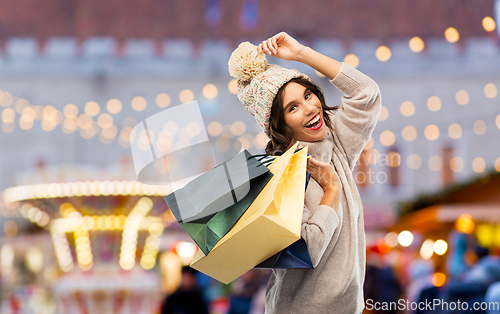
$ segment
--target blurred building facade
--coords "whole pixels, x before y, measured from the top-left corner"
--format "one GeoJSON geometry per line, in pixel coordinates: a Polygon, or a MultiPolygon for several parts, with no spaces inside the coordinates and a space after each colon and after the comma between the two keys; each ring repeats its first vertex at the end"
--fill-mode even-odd
{"type": "MultiPolygon", "coordinates": [[[[420,193],[438,189],[452,182],[465,180],[495,168],[500,171],[500,115],[498,90],[500,86],[500,51],[497,28],[485,26],[485,16],[495,22],[495,1],[485,1],[451,3],[424,1],[415,6],[394,1],[378,4],[311,1],[272,1],[190,1],[108,2],[84,1],[68,3],[54,0],[42,5],[34,1],[3,1],[0,7],[3,16],[0,23],[0,80],[2,119],[0,166],[0,191],[23,182],[21,173],[31,168],[72,163],[110,167],[131,156],[128,141],[131,128],[138,122],[168,107],[195,99],[200,103],[207,127],[214,143],[222,133],[239,139],[254,153],[262,152],[267,140],[235,96],[235,83],[228,74],[227,63],[231,52],[240,41],[249,40],[256,43],[283,30],[315,49],[335,59],[347,62],[373,78],[380,86],[384,107],[373,137],[360,159],[356,175],[366,206],[367,227],[388,224],[395,220],[393,202],[409,199],[420,193]]],[[[339,105],[342,95],[325,79],[304,65],[268,57],[268,61],[303,71],[322,87],[329,105],[339,105]]]]}

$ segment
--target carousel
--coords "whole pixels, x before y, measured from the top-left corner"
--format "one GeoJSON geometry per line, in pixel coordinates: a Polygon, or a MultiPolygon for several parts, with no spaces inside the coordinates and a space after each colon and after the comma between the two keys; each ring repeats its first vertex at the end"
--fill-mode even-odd
{"type": "Polygon", "coordinates": [[[54,253],[46,252],[57,264],[57,273],[51,287],[56,299],[59,313],[157,313],[163,293],[175,286],[171,275],[167,284],[161,278],[170,270],[162,271],[160,267],[156,267],[160,250],[167,251],[174,245],[174,251],[180,258],[172,262],[172,252],[167,252],[167,265],[180,269],[183,260],[192,256],[196,249],[183,242],[185,236],[175,223],[165,234],[163,230],[175,221],[162,197],[170,192],[163,186],[152,186],[128,179],[135,176],[125,169],[99,169],[86,166],[63,165],[53,168],[39,167],[35,170],[21,174],[16,179],[18,185],[4,191],[4,202],[18,208],[22,216],[34,224],[37,228],[46,230],[50,234],[54,253]],[[167,241],[159,239],[169,233],[167,241]],[[175,252],[175,243],[180,252],[175,252]]]}

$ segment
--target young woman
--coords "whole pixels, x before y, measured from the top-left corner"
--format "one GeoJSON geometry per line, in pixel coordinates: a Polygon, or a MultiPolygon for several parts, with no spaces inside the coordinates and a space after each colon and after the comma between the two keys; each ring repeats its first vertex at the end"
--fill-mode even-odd
{"type": "Polygon", "coordinates": [[[361,313],[364,307],[363,286],[365,271],[365,238],[362,205],[352,171],[375,126],[381,107],[381,99],[378,85],[370,78],[347,64],[332,59],[302,45],[283,31],[255,46],[245,41],[233,53],[229,62],[229,73],[238,79],[238,97],[245,107],[255,118],[270,139],[266,149],[268,153],[284,151],[298,141],[303,146],[308,146],[308,151],[311,156],[307,167],[313,178],[306,191],[301,234],[308,246],[314,269],[274,269],[269,281],[266,294],[266,313],[361,313]],[[342,104],[334,115],[326,104],[321,90],[304,74],[275,65],[267,64],[265,54],[306,64],[324,75],[343,93],[342,104]]]}

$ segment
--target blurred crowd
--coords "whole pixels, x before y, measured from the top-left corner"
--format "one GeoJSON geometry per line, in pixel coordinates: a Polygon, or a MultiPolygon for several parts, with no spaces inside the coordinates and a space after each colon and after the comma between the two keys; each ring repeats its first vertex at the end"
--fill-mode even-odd
{"type": "Polygon", "coordinates": [[[500,313],[500,257],[497,252],[491,252],[487,249],[480,246],[473,235],[457,232],[450,233],[451,246],[443,265],[435,260],[418,258],[413,260],[407,265],[398,265],[397,261],[379,253],[369,252],[366,278],[364,288],[365,300],[370,299],[379,304],[393,302],[407,305],[397,308],[380,310],[372,309],[371,311],[365,310],[366,313],[413,313],[417,314],[432,313],[500,313]],[[416,304],[414,309],[408,307],[409,302],[416,304]],[[429,303],[438,306],[424,306],[429,303]],[[443,273],[438,272],[438,267],[442,269],[443,273]],[[435,275],[441,275],[442,279],[435,275]],[[492,301],[496,304],[488,304],[492,301]],[[418,304],[422,304],[418,309],[418,304]],[[443,305],[446,301],[447,305],[443,305]]]}
{"type": "MultiPolygon", "coordinates": [[[[367,253],[366,279],[364,288],[365,300],[388,304],[392,302],[399,305],[411,303],[431,304],[436,300],[449,303],[462,304],[459,308],[448,307],[420,308],[413,310],[409,308],[375,309],[367,307],[363,313],[408,313],[413,314],[436,313],[483,313],[487,314],[500,313],[499,308],[491,305],[486,309],[474,308],[474,304],[495,302],[500,305],[500,258],[498,252],[492,252],[480,246],[473,235],[454,231],[450,236],[450,250],[443,261],[431,259],[413,258],[406,264],[392,255],[369,249],[367,253]],[[443,278],[436,278],[438,270],[444,273],[443,278]]],[[[253,314],[264,313],[264,303],[266,286],[271,270],[263,269],[253,269],[229,285],[224,285],[185,265],[182,271],[182,282],[174,293],[165,297],[162,307],[162,314],[174,314],[204,313],[253,314]]]]}
{"type": "Polygon", "coordinates": [[[162,305],[162,314],[224,314],[260,314],[264,313],[265,290],[271,271],[267,269],[253,269],[247,272],[236,280],[230,285],[225,285],[199,272],[188,266],[182,267],[182,277],[181,284],[175,292],[165,298],[162,305]]]}

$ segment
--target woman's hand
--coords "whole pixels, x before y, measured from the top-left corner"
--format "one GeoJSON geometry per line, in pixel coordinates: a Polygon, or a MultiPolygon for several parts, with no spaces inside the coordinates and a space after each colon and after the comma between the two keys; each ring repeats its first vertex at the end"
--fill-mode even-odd
{"type": "Polygon", "coordinates": [[[310,157],[308,160],[307,170],[312,173],[312,177],[317,181],[324,190],[324,194],[320,202],[320,205],[326,205],[331,207],[335,210],[337,210],[339,206],[341,192],[341,184],[338,176],[335,172],[332,166],[327,163],[321,162],[310,157]]]}
{"type": "Polygon", "coordinates": [[[340,181],[332,166],[330,164],[322,162],[312,158],[308,158],[307,171],[311,172],[314,179],[318,182],[325,192],[333,190],[337,190],[340,186],[340,181]]]}
{"type": "Polygon", "coordinates": [[[257,48],[259,53],[263,52],[269,55],[277,57],[286,60],[293,61],[297,61],[302,50],[305,47],[292,37],[285,32],[281,32],[276,35],[262,42],[257,48]]]}

